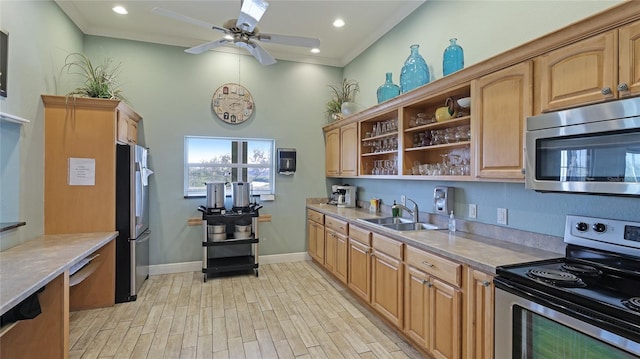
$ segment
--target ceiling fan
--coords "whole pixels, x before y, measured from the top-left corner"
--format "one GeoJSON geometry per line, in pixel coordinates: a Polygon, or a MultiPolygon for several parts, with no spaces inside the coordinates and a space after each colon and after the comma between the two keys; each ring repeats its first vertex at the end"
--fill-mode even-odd
{"type": "Polygon", "coordinates": [[[156,7],[152,10],[153,13],[196,25],[219,31],[224,33],[224,37],[220,39],[202,44],[185,50],[185,52],[193,54],[200,54],[206,51],[228,44],[232,44],[245,49],[250,53],[263,65],[270,65],[277,62],[258,42],[273,43],[294,46],[313,48],[319,47],[320,43],[319,39],[303,37],[271,34],[261,33],[256,26],[269,5],[266,1],[260,0],[241,0],[241,8],[239,18],[226,20],[221,27],[162,8],[156,7]]]}

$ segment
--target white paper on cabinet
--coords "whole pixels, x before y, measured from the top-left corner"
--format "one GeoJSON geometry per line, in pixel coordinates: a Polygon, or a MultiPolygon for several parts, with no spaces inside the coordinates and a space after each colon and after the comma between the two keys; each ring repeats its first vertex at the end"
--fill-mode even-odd
{"type": "Polygon", "coordinates": [[[68,184],[72,186],[95,186],[95,158],[69,158],[68,173],[68,184]]]}

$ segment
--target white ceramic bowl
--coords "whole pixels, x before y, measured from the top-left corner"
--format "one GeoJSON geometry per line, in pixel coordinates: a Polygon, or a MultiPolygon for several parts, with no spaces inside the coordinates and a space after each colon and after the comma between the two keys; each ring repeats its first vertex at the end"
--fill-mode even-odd
{"type": "Polygon", "coordinates": [[[471,101],[470,97],[464,97],[466,98],[461,98],[457,100],[458,105],[463,108],[469,108],[471,103],[471,101]]]}
{"type": "Polygon", "coordinates": [[[251,238],[251,232],[234,232],[234,238],[237,239],[247,239],[251,238]]]}

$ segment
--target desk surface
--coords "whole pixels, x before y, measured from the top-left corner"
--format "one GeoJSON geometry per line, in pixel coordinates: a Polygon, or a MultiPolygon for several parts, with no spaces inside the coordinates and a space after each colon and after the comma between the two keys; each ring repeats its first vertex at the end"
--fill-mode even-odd
{"type": "Polygon", "coordinates": [[[97,233],[62,234],[58,235],[44,235],[4,251],[0,252],[0,315],[6,312],[53,279],[90,254],[117,237],[118,232],[101,232],[97,233]]]}

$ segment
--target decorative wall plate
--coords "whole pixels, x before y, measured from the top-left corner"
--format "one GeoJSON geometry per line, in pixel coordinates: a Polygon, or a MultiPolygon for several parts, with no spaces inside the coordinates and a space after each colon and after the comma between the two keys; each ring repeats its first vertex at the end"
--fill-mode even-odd
{"type": "Polygon", "coordinates": [[[252,115],[254,108],[254,104],[253,99],[250,93],[246,88],[239,84],[233,83],[226,83],[218,88],[214,93],[212,100],[212,107],[214,112],[220,120],[230,124],[238,124],[244,122],[252,115]]]}

